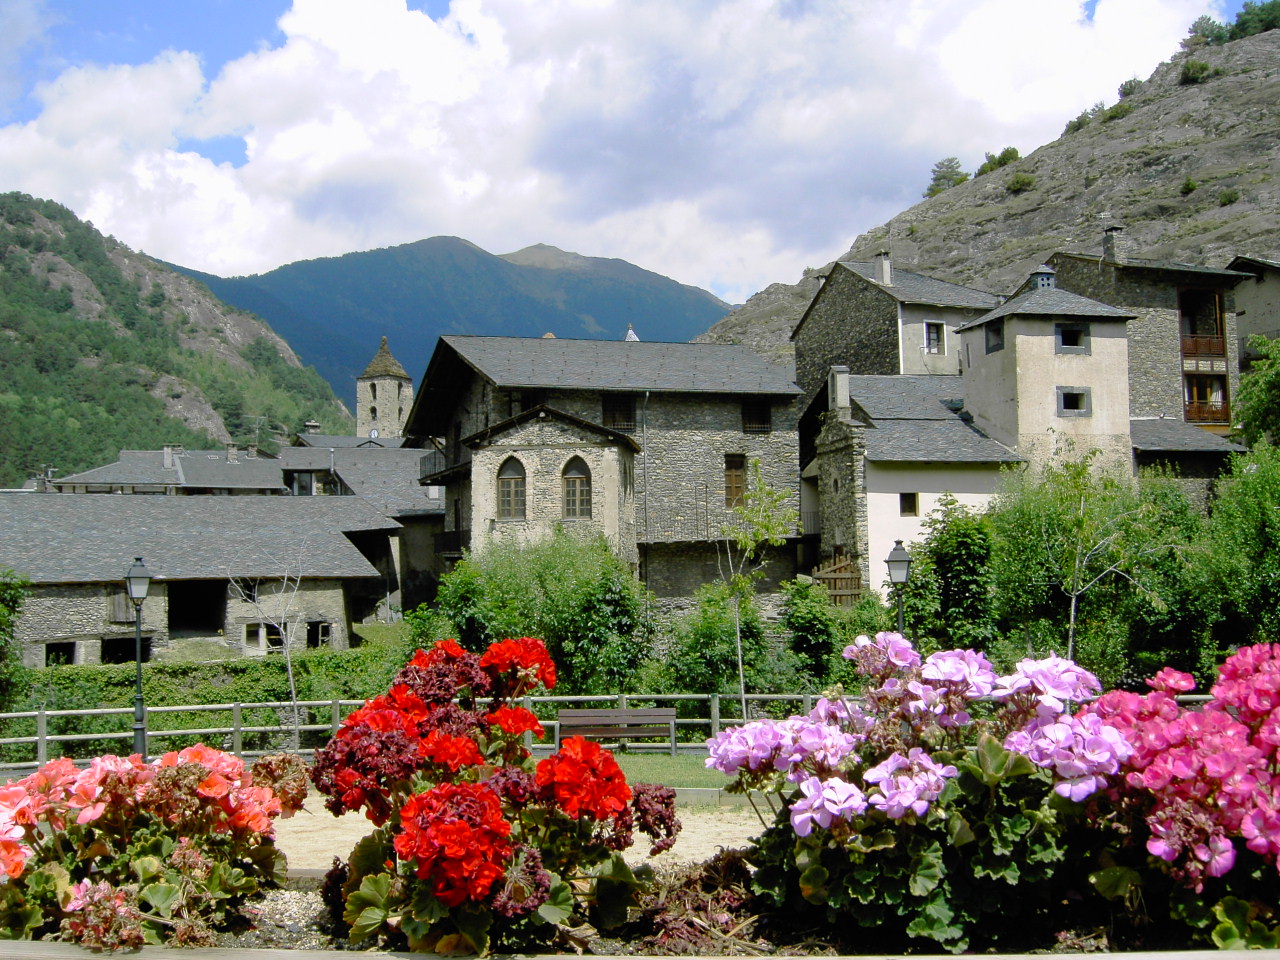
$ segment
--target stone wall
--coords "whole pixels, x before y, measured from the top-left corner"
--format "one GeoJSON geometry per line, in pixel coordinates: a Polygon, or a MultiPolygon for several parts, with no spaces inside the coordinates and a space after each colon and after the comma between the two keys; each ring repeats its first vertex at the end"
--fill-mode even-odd
{"type": "Polygon", "coordinates": [[[864,434],[866,427],[829,413],[818,436],[816,461],[821,502],[821,555],[824,562],[830,560],[838,553],[855,558],[859,564],[862,584],[871,583],[867,547],[869,538],[864,434]]]}
{"type": "MultiPolygon", "coordinates": [[[[23,664],[29,667],[43,667],[46,662],[46,646],[50,643],[74,643],[71,663],[100,663],[102,640],[107,638],[123,642],[135,639],[135,624],[131,621],[111,621],[112,594],[123,589],[123,584],[98,584],[33,584],[16,625],[15,637],[21,647],[23,664]]],[[[163,649],[168,644],[166,591],[163,584],[154,582],[142,609],[143,636],[150,639],[153,650],[163,649]]]]}
{"type": "MultiPolygon", "coordinates": [[[[704,584],[723,579],[731,574],[723,544],[701,542],[697,543],[649,543],[641,546],[641,575],[647,588],[659,599],[689,598],[704,584]]],[[[796,577],[796,546],[790,542],[776,547],[762,546],[760,554],[764,561],[756,587],[757,591],[768,593],[778,592],[781,583],[796,577]]]]}
{"type": "MultiPolygon", "coordinates": [[[[294,597],[276,597],[264,586],[257,608],[247,600],[228,596],[221,621],[225,625],[221,631],[198,635],[188,631],[172,633],[169,626],[169,601],[166,583],[153,581],[142,611],[142,634],[150,651],[150,659],[163,660],[200,651],[212,657],[231,653],[253,655],[267,652],[256,644],[261,635],[254,630],[254,644],[245,645],[245,625],[288,616],[295,625],[291,640],[295,650],[307,647],[307,621],[330,623],[327,646],[341,650],[349,647],[348,618],[342,581],[334,580],[303,580],[294,597]]],[[[79,664],[101,663],[104,642],[132,655],[135,632],[134,623],[112,620],[112,594],[117,590],[116,584],[34,585],[25,603],[15,631],[26,667],[44,667],[49,643],[70,644],[71,662],[79,664]]]]}
{"type": "Polygon", "coordinates": [[[831,365],[847,365],[851,374],[899,374],[900,370],[898,329],[899,323],[898,301],[843,265],[835,264],[827,280],[815,298],[795,338],[797,384],[802,390],[802,406],[806,406],[825,384],[831,365]]]}

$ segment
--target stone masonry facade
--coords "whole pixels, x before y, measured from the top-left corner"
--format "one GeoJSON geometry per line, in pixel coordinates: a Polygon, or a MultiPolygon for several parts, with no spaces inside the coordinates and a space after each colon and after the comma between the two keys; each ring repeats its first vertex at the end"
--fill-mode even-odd
{"type": "Polygon", "coordinates": [[[811,305],[796,336],[796,382],[802,391],[802,406],[807,406],[824,385],[831,365],[846,365],[852,374],[896,374],[900,372],[897,300],[842,265],[836,264],[811,305]]]}

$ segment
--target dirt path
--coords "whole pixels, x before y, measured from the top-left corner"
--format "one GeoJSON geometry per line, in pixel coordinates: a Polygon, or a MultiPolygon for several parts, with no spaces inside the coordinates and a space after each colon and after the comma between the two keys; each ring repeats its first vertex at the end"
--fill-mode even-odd
{"type": "MultiPolygon", "coordinates": [[[[335,856],[346,859],[356,842],[373,830],[372,824],[361,815],[349,814],[336,818],[325,809],[320,796],[314,795],[307,800],[306,809],[292,818],[276,822],[277,845],[286,853],[290,870],[328,870],[335,856]]],[[[681,806],[676,810],[683,826],[674,848],[656,858],[648,858],[644,836],[638,834],[636,845],[627,852],[627,859],[634,863],[649,861],[655,864],[700,862],[710,858],[721,848],[741,847],[761,832],[761,824],[750,807],[724,806],[681,806]]]]}

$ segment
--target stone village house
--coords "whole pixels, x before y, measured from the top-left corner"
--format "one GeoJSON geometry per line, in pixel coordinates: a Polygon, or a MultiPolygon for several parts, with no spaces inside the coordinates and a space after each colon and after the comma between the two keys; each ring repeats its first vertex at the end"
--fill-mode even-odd
{"type": "Polygon", "coordinates": [[[389,534],[398,524],[357,497],[195,497],[7,492],[0,495],[0,559],[31,581],[31,593],[15,628],[24,663],[31,666],[59,663],[133,662],[135,654],[134,611],[124,592],[123,574],[135,556],[142,556],[154,578],[142,611],[144,660],[180,654],[191,658],[219,651],[261,656],[284,646],[345,648],[352,644],[348,626],[379,602],[384,577],[369,557],[385,552],[389,534]]]}
{"type": "MultiPolygon", "coordinates": [[[[1001,465],[1026,459],[1033,467],[1052,455],[1057,438],[1072,438],[1078,450],[1098,448],[1111,467],[1130,472],[1158,463],[1172,468],[1192,496],[1204,503],[1229,453],[1242,449],[1219,436],[1229,428],[1230,399],[1239,385],[1232,291],[1247,273],[1119,256],[1115,229],[1108,232],[1102,254],[1057,253],[1005,302],[946,327],[945,348],[954,353],[959,377],[942,376],[935,395],[926,384],[935,376],[906,376],[908,330],[918,318],[873,309],[866,323],[880,332],[874,349],[846,352],[851,363],[833,362],[824,383],[817,382],[818,360],[839,360],[839,342],[868,343],[859,309],[819,293],[793,334],[806,406],[799,419],[804,510],[821,514],[821,557],[853,557],[865,583],[875,585],[884,579],[883,559],[893,541],[918,539],[922,521],[946,492],[973,506],[981,506],[997,490],[1001,465]],[[856,358],[858,372],[884,376],[850,376],[856,358]]],[[[860,271],[856,299],[869,299],[863,288],[904,275],[882,264],[879,271],[860,271]]],[[[829,279],[851,273],[832,269],[829,279]]]]}
{"type": "MultiPolygon", "coordinates": [[[[437,446],[422,482],[445,487],[445,528],[440,550],[457,558],[464,547],[480,552],[492,541],[529,541],[556,528],[605,536],[621,557],[634,564],[642,580],[658,597],[683,597],[719,575],[718,559],[733,506],[741,501],[752,461],[759,461],[764,481],[798,506],[795,386],[786,374],[738,345],[462,336],[445,336],[437,344],[404,430],[409,444],[437,446]]],[[[788,546],[772,552],[765,572],[770,584],[795,576],[795,539],[788,546]]]]}

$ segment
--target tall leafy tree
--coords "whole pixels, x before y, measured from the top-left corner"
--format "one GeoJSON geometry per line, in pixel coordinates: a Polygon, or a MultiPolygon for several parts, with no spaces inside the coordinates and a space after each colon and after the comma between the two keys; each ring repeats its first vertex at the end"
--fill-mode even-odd
{"type": "Polygon", "coordinates": [[[22,670],[21,654],[15,634],[17,621],[27,593],[27,581],[11,571],[0,569],[0,709],[7,709],[12,706],[17,698],[20,685],[16,680],[22,670]]]}
{"type": "Polygon", "coordinates": [[[1249,349],[1258,356],[1252,363],[1250,370],[1242,377],[1235,405],[1235,412],[1246,442],[1251,446],[1264,438],[1275,442],[1280,440],[1280,340],[1272,340],[1259,335],[1249,339],[1249,349]]]}
{"type": "MultiPolygon", "coordinates": [[[[1209,542],[1220,590],[1228,598],[1242,632],[1256,633],[1258,639],[1280,640],[1280,449],[1264,442],[1254,447],[1251,453],[1233,458],[1231,476],[1220,483],[1209,524],[1209,542]]],[[[1248,636],[1237,636],[1236,643],[1248,640],[1248,636]]]]}

